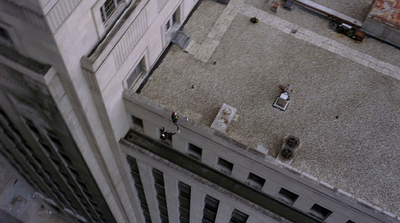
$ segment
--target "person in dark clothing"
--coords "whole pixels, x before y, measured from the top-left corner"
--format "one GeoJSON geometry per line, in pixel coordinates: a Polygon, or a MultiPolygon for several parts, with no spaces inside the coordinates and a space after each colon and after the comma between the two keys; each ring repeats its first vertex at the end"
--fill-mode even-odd
{"type": "MultiPolygon", "coordinates": [[[[172,121],[177,127],[177,132],[180,133],[180,127],[178,123],[178,122],[182,121],[182,119],[180,119],[179,118],[178,114],[175,112],[173,112],[171,116],[172,121]]],[[[188,118],[184,118],[186,119],[183,119],[184,121],[188,121],[188,118]]]]}
{"type": "Polygon", "coordinates": [[[172,140],[172,135],[174,135],[177,133],[167,132],[165,128],[163,127],[161,130],[160,139],[163,140],[172,140]]]}

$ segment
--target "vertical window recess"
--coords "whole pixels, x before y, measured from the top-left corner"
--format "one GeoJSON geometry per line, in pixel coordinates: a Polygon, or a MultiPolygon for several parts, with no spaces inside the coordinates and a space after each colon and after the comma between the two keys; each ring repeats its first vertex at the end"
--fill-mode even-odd
{"type": "Polygon", "coordinates": [[[263,186],[264,185],[266,180],[265,179],[258,176],[252,173],[249,173],[249,175],[245,183],[245,184],[254,188],[258,190],[261,190],[263,186]]]}
{"type": "Polygon", "coordinates": [[[233,168],[233,164],[231,162],[224,160],[226,159],[219,158],[218,161],[217,166],[217,170],[218,170],[223,173],[227,175],[231,175],[232,170],[233,168]]]}
{"type": "Polygon", "coordinates": [[[202,153],[202,149],[194,145],[189,143],[189,147],[188,149],[187,156],[188,156],[196,160],[201,161],[202,153]]]}

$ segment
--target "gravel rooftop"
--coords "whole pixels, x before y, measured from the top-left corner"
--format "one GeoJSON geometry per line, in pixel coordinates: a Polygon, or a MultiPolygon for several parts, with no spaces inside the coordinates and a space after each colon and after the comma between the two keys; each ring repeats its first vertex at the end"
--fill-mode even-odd
{"type": "MultiPolygon", "coordinates": [[[[299,137],[303,146],[298,150],[292,166],[350,193],[398,216],[400,215],[400,162],[395,159],[400,156],[400,115],[400,68],[400,50],[370,38],[366,38],[362,43],[357,43],[349,38],[336,33],[328,28],[328,21],[297,6],[291,12],[281,9],[277,14],[268,10],[273,1],[257,0],[244,0],[242,7],[252,7],[286,20],[359,52],[366,58],[375,58],[392,68],[394,74],[372,67],[372,62],[358,63],[333,50],[328,50],[315,43],[296,38],[292,33],[284,32],[267,23],[261,22],[255,25],[249,22],[249,13],[239,10],[206,63],[197,59],[190,53],[184,53],[176,44],[172,47],[157,70],[153,73],[141,94],[201,123],[210,126],[223,103],[237,108],[238,120],[232,122],[227,131],[227,135],[255,149],[260,144],[268,148],[270,156],[276,157],[285,136],[291,134],[299,137]],[[279,84],[285,85],[289,83],[293,85],[293,92],[288,109],[284,112],[272,107],[273,102],[280,93],[279,84]]],[[[185,26],[190,31],[192,39],[199,44],[206,40],[208,34],[226,6],[212,1],[203,1],[185,26]]],[[[354,5],[349,6],[348,1],[344,0],[331,1],[319,0],[315,2],[363,21],[372,0],[354,0],[354,5]]]]}

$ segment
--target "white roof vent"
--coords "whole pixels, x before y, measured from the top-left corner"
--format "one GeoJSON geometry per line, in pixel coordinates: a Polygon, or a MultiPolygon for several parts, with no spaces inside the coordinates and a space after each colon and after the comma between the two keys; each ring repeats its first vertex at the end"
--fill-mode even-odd
{"type": "Polygon", "coordinates": [[[224,103],[220,110],[219,110],[218,114],[214,120],[211,126],[211,128],[212,128],[223,133],[225,133],[228,127],[236,113],[237,109],[224,103]]]}

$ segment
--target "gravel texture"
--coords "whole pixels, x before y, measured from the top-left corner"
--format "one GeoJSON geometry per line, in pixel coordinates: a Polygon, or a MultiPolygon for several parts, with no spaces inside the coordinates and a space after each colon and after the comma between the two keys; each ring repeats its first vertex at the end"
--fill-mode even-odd
{"type": "MultiPolygon", "coordinates": [[[[400,154],[400,115],[400,80],[383,75],[374,70],[344,58],[338,55],[294,37],[263,23],[250,24],[249,17],[238,13],[209,60],[206,64],[181,51],[178,46],[173,46],[159,67],[153,74],[142,91],[143,95],[193,119],[210,126],[224,102],[238,109],[239,118],[228,127],[227,134],[231,137],[254,148],[261,144],[270,149],[269,154],[275,158],[285,136],[291,134],[299,137],[303,144],[296,155],[293,166],[330,184],[399,216],[400,204],[398,198],[400,194],[400,163],[396,159],[400,154]],[[280,93],[278,84],[293,84],[293,93],[288,109],[284,112],[272,107],[272,103],[280,93]]],[[[294,23],[338,41],[337,39],[351,47],[398,66],[400,63],[399,50],[374,40],[368,39],[360,45],[345,37],[341,37],[327,28],[327,22],[320,17],[307,13],[296,8],[293,12],[276,13],[294,23]]],[[[196,28],[203,24],[210,24],[210,11],[220,7],[217,3],[204,1],[207,7],[199,7],[186,26],[196,28]]],[[[325,0],[328,7],[333,4],[336,11],[346,2],[339,3],[325,0]]],[[[255,7],[263,7],[261,1],[253,1],[255,7]]],[[[204,33],[212,27],[205,25],[204,33]]]]}
{"type": "Polygon", "coordinates": [[[190,33],[191,39],[197,42],[202,43],[206,38],[208,33],[210,32],[213,25],[220,15],[226,6],[225,6],[221,4],[216,4],[215,2],[211,1],[203,1],[200,5],[197,11],[201,11],[204,13],[194,13],[190,19],[192,21],[196,21],[200,20],[203,22],[199,23],[190,23],[192,22],[187,23],[185,27],[190,33]]]}
{"type": "MultiPolygon", "coordinates": [[[[383,44],[379,41],[373,38],[366,37],[361,43],[356,42],[350,38],[336,32],[332,29],[329,28],[329,20],[325,17],[310,11],[301,6],[295,5],[292,11],[289,11],[282,8],[276,13],[271,12],[270,8],[272,4],[272,0],[267,1],[259,0],[245,0],[248,4],[286,20],[324,36],[331,38],[331,39],[339,42],[344,45],[352,48],[364,53],[366,53],[380,60],[382,60],[397,66],[400,66],[400,51],[394,47],[387,44],[383,44]]],[[[372,2],[369,0],[354,0],[351,2],[362,2],[363,7],[356,7],[358,4],[348,4],[348,0],[334,0],[336,1],[328,0],[313,0],[317,3],[363,22],[368,14],[372,2]]]]}
{"type": "MultiPolygon", "coordinates": [[[[360,21],[364,21],[369,13],[373,0],[317,0],[311,0],[314,2],[321,5],[356,19],[360,21]]],[[[273,2],[279,2],[282,6],[285,1],[280,0],[276,1],[272,0],[245,0],[245,3],[265,11],[269,11],[271,6],[273,2]]],[[[297,11],[298,6],[295,6],[295,7],[297,11]]]]}
{"type": "Polygon", "coordinates": [[[332,0],[312,0],[316,3],[319,4],[336,11],[351,17],[361,21],[365,20],[370,10],[373,0],[332,0]]]}

